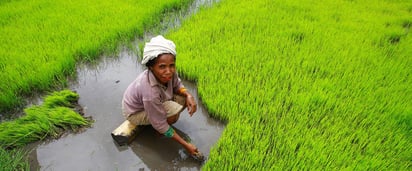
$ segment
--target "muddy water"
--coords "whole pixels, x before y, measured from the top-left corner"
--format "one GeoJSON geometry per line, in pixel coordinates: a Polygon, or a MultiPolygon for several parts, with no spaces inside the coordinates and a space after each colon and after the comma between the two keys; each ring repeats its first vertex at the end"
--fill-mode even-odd
{"type": "MultiPolygon", "coordinates": [[[[81,133],[70,133],[56,140],[42,142],[34,146],[30,156],[32,170],[57,170],[61,171],[68,170],[111,170],[138,170],[142,169],[147,170],[200,170],[201,164],[188,156],[182,146],[170,139],[157,136],[153,128],[149,127],[144,129],[129,146],[118,146],[109,134],[125,120],[121,114],[121,101],[123,92],[126,88],[144,68],[136,61],[136,56],[129,51],[124,50],[120,53],[118,58],[111,58],[103,57],[101,61],[98,65],[85,65],[78,68],[78,81],[70,87],[79,93],[80,97],[79,102],[85,109],[85,116],[91,116],[95,121],[92,127],[87,129],[81,133]]],[[[208,157],[211,148],[218,139],[221,133],[224,128],[224,124],[209,117],[207,112],[197,97],[197,92],[195,84],[187,81],[183,82],[188,89],[195,97],[198,104],[198,111],[191,118],[185,109],[178,122],[172,125],[178,130],[180,134],[188,138],[208,157]]]]}

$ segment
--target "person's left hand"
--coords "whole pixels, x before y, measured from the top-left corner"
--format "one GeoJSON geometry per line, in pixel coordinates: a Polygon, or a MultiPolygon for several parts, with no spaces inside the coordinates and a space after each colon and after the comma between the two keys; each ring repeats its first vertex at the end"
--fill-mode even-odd
{"type": "Polygon", "coordinates": [[[189,95],[186,98],[186,103],[188,110],[190,116],[194,115],[192,114],[195,113],[197,109],[197,105],[195,100],[193,96],[189,95]]]}

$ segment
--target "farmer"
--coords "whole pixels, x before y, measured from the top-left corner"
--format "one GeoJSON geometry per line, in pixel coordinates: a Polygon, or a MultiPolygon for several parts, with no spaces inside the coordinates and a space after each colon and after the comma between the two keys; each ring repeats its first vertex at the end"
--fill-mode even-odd
{"type": "Polygon", "coordinates": [[[197,105],[194,98],[185,88],[177,74],[175,66],[176,56],[175,44],[171,41],[160,35],[153,38],[145,44],[142,63],[147,67],[128,87],[124,93],[122,103],[123,114],[131,124],[140,125],[151,125],[157,132],[166,137],[171,138],[181,144],[188,152],[192,156],[200,154],[195,145],[187,142],[172,128],[171,124],[175,123],[179,118],[180,112],[187,107],[190,117],[197,111],[197,105]]]}

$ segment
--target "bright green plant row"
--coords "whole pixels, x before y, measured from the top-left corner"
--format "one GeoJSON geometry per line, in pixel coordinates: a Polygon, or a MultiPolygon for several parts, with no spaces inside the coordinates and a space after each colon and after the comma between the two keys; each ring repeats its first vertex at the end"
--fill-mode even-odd
{"type": "Polygon", "coordinates": [[[189,0],[141,0],[137,1],[129,0],[115,1],[103,0],[91,0],[87,1],[77,0],[57,0],[53,1],[39,0],[16,1],[0,2],[0,93],[0,112],[5,112],[21,104],[22,95],[26,95],[35,90],[47,90],[55,86],[66,82],[65,76],[73,74],[75,69],[75,64],[79,59],[88,61],[93,59],[103,52],[113,52],[121,41],[128,41],[143,33],[144,29],[158,23],[162,17],[163,11],[179,9],[188,4],[189,0]]]}
{"type": "Polygon", "coordinates": [[[166,36],[176,42],[178,52],[177,63],[179,71],[187,78],[197,80],[199,93],[203,101],[213,115],[228,121],[227,127],[202,170],[267,170],[271,169],[284,170],[294,169],[299,170],[311,169],[320,170],[408,170],[412,169],[412,39],[411,35],[412,19],[412,2],[407,0],[392,1],[378,0],[333,1],[281,0],[276,1],[268,0],[247,1],[235,0],[223,0],[212,8],[203,10],[182,24],[181,28],[166,36]]]}
{"type": "Polygon", "coordinates": [[[21,147],[29,143],[43,139],[47,137],[57,137],[62,130],[75,130],[80,127],[89,126],[91,122],[74,111],[75,105],[79,97],[79,95],[69,90],[63,90],[61,91],[52,93],[52,94],[46,97],[42,105],[32,106],[25,109],[25,115],[12,121],[7,121],[0,123],[0,147],[5,148],[10,148],[21,147]]]}

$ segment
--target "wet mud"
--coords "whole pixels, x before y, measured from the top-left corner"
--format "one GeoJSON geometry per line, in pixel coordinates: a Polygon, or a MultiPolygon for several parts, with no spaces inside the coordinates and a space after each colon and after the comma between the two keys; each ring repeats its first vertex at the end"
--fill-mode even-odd
{"type": "MultiPolygon", "coordinates": [[[[136,55],[126,49],[120,52],[117,57],[102,57],[98,64],[78,66],[77,80],[69,87],[80,95],[79,104],[84,107],[84,116],[93,118],[94,122],[91,128],[86,129],[80,133],[68,133],[56,140],[50,140],[32,144],[29,158],[31,165],[31,170],[94,170],[98,171],[107,170],[120,170],[124,171],[131,170],[200,170],[203,164],[188,156],[184,148],[171,139],[159,136],[150,126],[145,128],[129,146],[118,146],[109,134],[124,121],[121,111],[121,100],[124,91],[137,75],[145,69],[137,60],[136,55]]],[[[173,125],[180,135],[194,143],[207,158],[211,148],[219,138],[225,126],[222,122],[209,117],[208,113],[197,96],[196,84],[188,81],[182,82],[195,97],[198,104],[198,110],[191,118],[186,110],[182,112],[179,120],[173,125]]]]}

